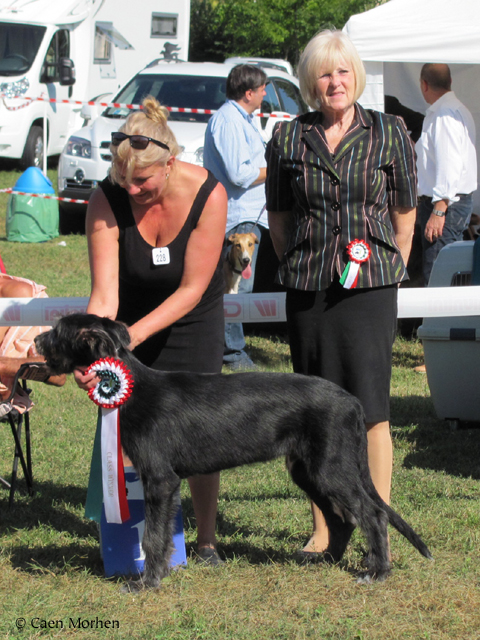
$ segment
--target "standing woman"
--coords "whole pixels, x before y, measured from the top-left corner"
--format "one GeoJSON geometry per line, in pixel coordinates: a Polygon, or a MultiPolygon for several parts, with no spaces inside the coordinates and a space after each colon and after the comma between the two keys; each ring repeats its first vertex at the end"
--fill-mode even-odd
{"type": "MultiPolygon", "coordinates": [[[[205,169],[175,159],[180,151],[174,135],[167,125],[168,112],[151,96],[143,101],[143,110],[131,114],[119,131],[112,134],[112,166],[108,176],[90,198],[87,215],[87,230],[92,286],[87,312],[123,321],[128,325],[133,352],[144,364],[158,370],[218,373],[222,368],[224,325],[223,296],[224,284],[220,259],[226,226],[227,198],[223,186],[205,169]]],[[[197,525],[197,552],[209,565],[222,563],[216,551],[215,524],[220,474],[189,478],[197,525]]],[[[77,371],[75,376],[80,388],[88,389],[95,384],[94,376],[77,371]]]]}
{"type": "MultiPolygon", "coordinates": [[[[298,73],[302,95],[314,111],[277,126],[267,150],[267,204],[271,234],[280,263],[277,280],[287,288],[287,317],[294,372],[319,376],[336,383],[360,399],[366,415],[369,465],[373,481],[382,498],[389,503],[393,460],[389,420],[389,401],[392,349],[396,328],[398,284],[407,277],[405,266],[410,251],[415,220],[416,184],[414,149],[402,119],[363,108],[356,102],[365,88],[365,70],[353,43],[341,31],[322,31],[309,42],[300,58],[298,73]]],[[[326,550],[329,542],[328,526],[321,512],[313,505],[314,533],[302,552],[306,558],[326,550]]]]}

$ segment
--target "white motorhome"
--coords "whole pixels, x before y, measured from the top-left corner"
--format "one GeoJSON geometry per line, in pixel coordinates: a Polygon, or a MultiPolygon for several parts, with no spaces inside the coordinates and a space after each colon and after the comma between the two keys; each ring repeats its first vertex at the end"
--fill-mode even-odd
{"type": "Polygon", "coordinates": [[[134,3],[123,0],[0,0],[0,157],[20,160],[23,167],[42,166],[45,144],[47,156],[60,154],[71,133],[82,125],[81,102],[116,93],[121,86],[140,69],[156,58],[188,60],[190,0],[144,0],[134,3]]]}

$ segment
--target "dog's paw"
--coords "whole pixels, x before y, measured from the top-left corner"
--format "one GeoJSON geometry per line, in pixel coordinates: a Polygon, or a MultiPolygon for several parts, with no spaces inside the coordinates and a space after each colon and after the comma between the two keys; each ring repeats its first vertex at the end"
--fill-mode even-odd
{"type": "Polygon", "coordinates": [[[359,573],[357,579],[357,584],[371,584],[374,582],[381,582],[385,581],[388,577],[390,573],[389,569],[385,570],[375,571],[367,571],[359,573]]]}
{"type": "Polygon", "coordinates": [[[120,590],[121,594],[134,594],[139,593],[146,590],[154,590],[160,588],[160,581],[157,581],[156,584],[150,584],[140,578],[136,580],[127,580],[122,586],[120,590]]]}

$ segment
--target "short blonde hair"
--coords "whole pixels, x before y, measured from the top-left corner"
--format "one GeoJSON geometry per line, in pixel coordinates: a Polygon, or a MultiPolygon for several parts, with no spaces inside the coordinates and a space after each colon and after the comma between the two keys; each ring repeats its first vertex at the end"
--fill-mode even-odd
{"type": "Polygon", "coordinates": [[[316,93],[316,85],[320,72],[329,73],[336,69],[341,61],[351,67],[355,78],[354,102],[356,102],[363,92],[366,84],[366,75],[363,63],[351,39],[344,32],[337,30],[325,30],[320,32],[309,41],[301,55],[297,70],[301,92],[304,99],[311,108],[315,110],[321,109],[321,105],[316,93]]]}
{"type": "Polygon", "coordinates": [[[111,145],[112,163],[109,173],[110,180],[114,183],[121,183],[125,177],[128,181],[136,169],[143,169],[154,164],[165,166],[170,157],[179,155],[181,150],[172,131],[167,124],[169,113],[153,96],[147,96],[142,102],[143,110],[131,113],[124,124],[119,130],[128,135],[142,135],[163,142],[169,147],[168,151],[151,142],[145,150],[135,149],[129,144],[128,140],[118,146],[111,145]]]}

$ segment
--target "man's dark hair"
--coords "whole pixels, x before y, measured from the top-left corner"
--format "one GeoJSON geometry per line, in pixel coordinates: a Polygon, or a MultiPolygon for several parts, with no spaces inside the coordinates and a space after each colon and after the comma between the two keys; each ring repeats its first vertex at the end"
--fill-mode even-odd
{"type": "Polygon", "coordinates": [[[420,77],[434,90],[439,90],[450,91],[452,83],[451,75],[449,65],[442,63],[426,63],[422,68],[420,77]]]}
{"type": "Polygon", "coordinates": [[[260,67],[247,64],[242,64],[234,67],[230,72],[227,79],[226,90],[226,95],[228,99],[235,100],[240,100],[248,90],[256,90],[267,83],[267,75],[260,67]]]}

